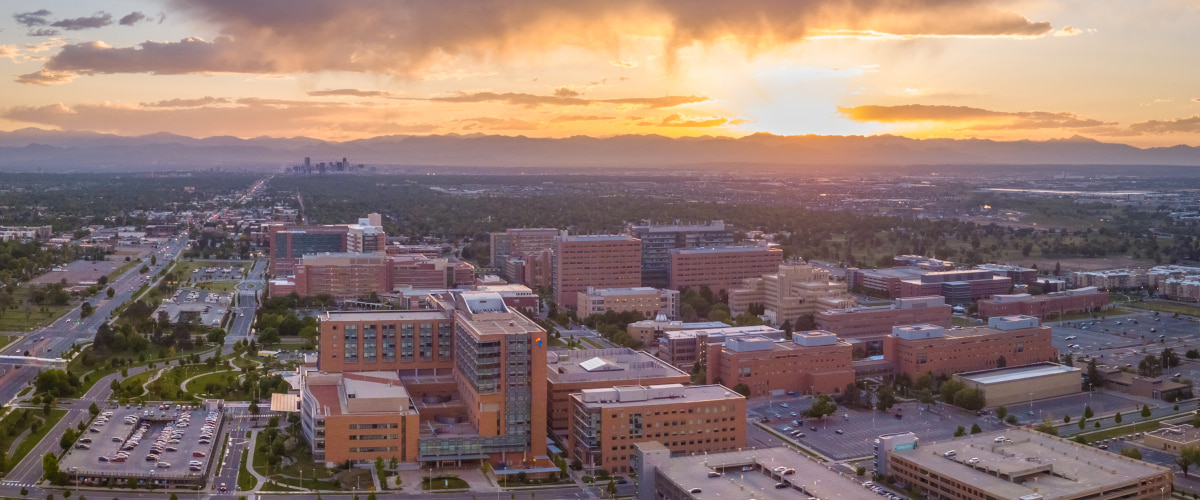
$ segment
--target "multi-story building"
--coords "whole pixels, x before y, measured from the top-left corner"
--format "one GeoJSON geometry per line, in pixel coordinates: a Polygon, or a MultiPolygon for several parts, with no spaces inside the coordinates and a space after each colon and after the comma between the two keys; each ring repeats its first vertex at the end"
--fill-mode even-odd
{"type": "Polygon", "coordinates": [[[657,348],[657,357],[683,370],[690,372],[696,363],[705,364],[707,352],[707,346],[711,343],[722,343],[730,339],[748,336],[759,336],[775,339],[781,339],[784,331],[763,325],[739,327],[724,326],[716,328],[704,329],[666,331],[660,339],[657,348]]]}
{"type": "Polygon", "coordinates": [[[846,283],[849,289],[856,292],[891,298],[901,297],[900,285],[902,281],[918,279],[929,271],[914,266],[903,266],[881,269],[846,268],[846,283]]]}
{"type": "Polygon", "coordinates": [[[847,290],[845,283],[831,281],[827,271],[805,264],[778,265],[774,273],[744,280],[742,286],[729,291],[729,303],[732,315],[736,316],[748,311],[754,305],[762,305],[764,309],[763,318],[773,325],[795,324],[802,316],[815,315],[823,311],[853,307],[857,304],[847,290]]]}
{"type": "Polygon", "coordinates": [[[1003,430],[980,433],[928,444],[923,442],[897,447],[884,453],[887,473],[903,486],[917,490],[925,498],[968,500],[1073,500],[1096,499],[1160,500],[1173,491],[1171,469],[1025,428],[1009,428],[1003,430]]]}
{"type": "Polygon", "coordinates": [[[615,474],[631,472],[630,460],[635,453],[635,443],[657,441],[676,454],[729,451],[744,448],[746,444],[746,401],[744,397],[721,385],[686,386],[679,384],[649,386],[629,386],[599,389],[586,389],[571,395],[572,411],[567,447],[570,457],[581,461],[588,467],[600,468],[615,474]]]}
{"type": "Polygon", "coordinates": [[[341,253],[347,251],[347,236],[350,229],[346,226],[301,226],[279,225],[270,227],[269,241],[269,266],[271,274],[278,277],[289,276],[293,274],[295,266],[303,255],[323,253],[341,253]]]}
{"type": "Polygon", "coordinates": [[[550,429],[555,432],[565,434],[569,427],[571,408],[570,394],[577,393],[583,390],[635,385],[684,384],[690,383],[690,375],[664,362],[644,351],[637,351],[627,348],[599,349],[558,351],[549,355],[547,372],[548,402],[547,406],[550,429]]]}
{"type": "Polygon", "coordinates": [[[418,458],[419,415],[395,370],[346,373],[314,373],[307,375],[301,400],[302,430],[312,447],[315,461],[325,463],[342,464],[348,462],[369,463],[382,456],[393,457],[404,463],[416,462],[418,458]]]}
{"type": "Polygon", "coordinates": [[[0,240],[6,241],[13,240],[45,240],[51,238],[53,234],[52,226],[0,226],[0,240]]]}
{"type": "Polygon", "coordinates": [[[915,378],[927,372],[937,376],[1012,366],[1018,366],[1057,359],[1057,351],[1051,344],[1051,328],[1040,325],[1037,318],[1026,316],[990,317],[988,327],[956,328],[949,330],[935,325],[911,325],[893,327],[893,334],[884,340],[884,356],[895,363],[897,372],[915,378]]]}
{"type": "Polygon", "coordinates": [[[510,228],[502,232],[490,233],[491,267],[501,269],[505,277],[511,282],[521,283],[521,275],[511,274],[506,270],[506,262],[511,258],[520,258],[529,253],[548,251],[554,248],[555,239],[560,235],[559,230],[554,228],[510,228]]]}
{"type": "Polygon", "coordinates": [[[326,436],[325,440],[312,440],[315,459],[330,464],[345,459],[360,463],[380,457],[414,463],[437,463],[487,460],[510,473],[526,470],[544,472],[549,462],[546,450],[547,339],[543,330],[530,320],[508,308],[498,293],[465,291],[438,294],[431,298],[435,310],[396,312],[330,313],[322,318],[320,370],[310,377],[342,370],[340,383],[325,385],[304,384],[302,422],[309,436],[326,436]],[[331,419],[341,414],[366,415],[345,410],[355,405],[347,400],[380,395],[394,399],[407,396],[408,403],[371,406],[370,420],[349,424],[349,429],[371,429],[384,437],[332,439],[331,419]],[[374,372],[367,376],[384,380],[360,391],[350,388],[358,370],[374,372]],[[398,439],[396,446],[386,443],[363,445],[362,440],[391,440],[398,439]],[[413,453],[408,436],[416,436],[416,447],[413,453]],[[380,385],[404,389],[403,393],[380,385]]]}
{"type": "Polygon", "coordinates": [[[917,268],[929,271],[947,271],[952,270],[956,267],[953,261],[939,259],[918,255],[897,255],[893,257],[893,267],[910,267],[917,268]]]}
{"type": "Polygon", "coordinates": [[[506,259],[503,264],[503,274],[513,283],[526,285],[532,288],[543,288],[548,290],[553,288],[553,250],[527,252],[520,256],[513,256],[506,259]]]}
{"type": "Polygon", "coordinates": [[[345,253],[326,253],[305,255],[300,258],[294,269],[294,276],[291,280],[295,286],[294,291],[301,297],[321,295],[329,295],[340,301],[364,298],[373,293],[384,294],[391,290],[388,278],[390,274],[390,261],[383,253],[345,253]]]}
{"type": "Polygon", "coordinates": [[[834,309],[821,312],[815,315],[817,328],[838,334],[839,338],[856,340],[867,343],[866,352],[873,352],[882,349],[882,339],[891,334],[894,326],[917,324],[930,324],[947,328],[951,328],[952,307],[946,304],[943,296],[930,296],[928,297],[911,297],[894,299],[892,305],[882,306],[862,306],[846,309],[834,309]]]}
{"type": "Polygon", "coordinates": [[[464,287],[473,285],[475,280],[475,268],[470,263],[442,258],[431,259],[421,254],[405,254],[389,256],[390,268],[390,290],[405,288],[426,288],[430,289],[464,287]]]}
{"type": "Polygon", "coordinates": [[[318,318],[320,337],[318,368],[326,372],[347,372],[393,370],[447,370],[453,367],[453,317],[445,310],[426,310],[422,311],[351,312],[339,311],[326,312],[318,318]]]}
{"type": "Polygon", "coordinates": [[[669,288],[678,290],[685,287],[696,288],[707,285],[716,295],[738,286],[746,279],[768,274],[778,269],[783,260],[783,251],[776,247],[761,245],[674,249],[669,252],[669,288]]]}
{"type": "Polygon", "coordinates": [[[698,322],[686,322],[669,320],[665,314],[658,314],[655,318],[631,323],[627,327],[627,332],[633,338],[639,341],[643,346],[656,347],[664,332],[686,330],[703,330],[728,327],[729,325],[720,321],[698,322]]]}
{"type": "Polygon", "coordinates": [[[641,241],[625,235],[564,235],[557,239],[554,253],[553,278],[555,300],[560,307],[573,308],[577,307],[578,292],[585,291],[588,287],[603,288],[626,288],[639,286],[641,279],[641,241]]]}
{"type": "Polygon", "coordinates": [[[523,314],[530,315],[536,314],[538,307],[538,297],[536,293],[528,287],[523,285],[518,285],[506,284],[504,285],[479,285],[475,286],[475,291],[495,293],[499,294],[509,308],[522,312],[523,314]]]}
{"type": "Polygon", "coordinates": [[[994,275],[1010,278],[1013,284],[1024,285],[1037,283],[1038,270],[1015,265],[995,264],[984,264],[976,267],[977,270],[982,270],[990,272],[994,275]]]}
{"type": "Polygon", "coordinates": [[[642,248],[642,286],[660,288],[679,288],[670,284],[671,264],[671,251],[675,249],[707,247],[709,248],[731,246],[734,242],[733,230],[722,221],[716,220],[706,224],[682,224],[678,221],[671,224],[653,224],[647,221],[629,228],[629,234],[641,240],[642,248]]]}
{"type": "Polygon", "coordinates": [[[610,310],[616,312],[634,311],[642,313],[646,317],[656,317],[661,312],[670,320],[677,319],[679,314],[679,291],[671,289],[658,289],[650,287],[620,288],[598,288],[588,287],[585,291],[579,292],[577,302],[577,315],[582,318],[594,314],[603,314],[610,310]]]}
{"type": "Polygon", "coordinates": [[[1013,285],[1012,279],[1005,276],[998,276],[989,270],[957,270],[953,271],[931,272],[923,274],[918,278],[900,281],[899,294],[894,297],[907,297],[941,295],[951,304],[962,304],[999,294],[1009,293],[1013,285]]]}
{"type": "Polygon", "coordinates": [[[1164,280],[1158,291],[1161,296],[1168,299],[1185,302],[1200,302],[1200,280],[1195,277],[1189,277],[1185,278],[1172,278],[1164,280]]]}
{"type": "Polygon", "coordinates": [[[1091,311],[1093,309],[1106,307],[1109,302],[1109,295],[1093,287],[1082,288],[1038,295],[1023,294],[995,295],[991,299],[978,301],[978,312],[980,317],[987,318],[998,316],[1025,315],[1044,319],[1049,315],[1091,311]]]}
{"type": "Polygon", "coordinates": [[[383,230],[381,216],[377,213],[370,213],[367,218],[360,218],[357,224],[348,224],[347,239],[347,252],[366,253],[380,251],[384,251],[386,246],[386,235],[383,230]]]}
{"type": "Polygon", "coordinates": [[[733,387],[744,385],[748,388],[750,397],[771,396],[793,391],[811,394],[830,394],[855,381],[855,374],[852,364],[852,346],[831,333],[822,331],[794,332],[792,342],[756,336],[731,338],[720,344],[710,342],[707,346],[707,382],[724,384],[733,387]]]}

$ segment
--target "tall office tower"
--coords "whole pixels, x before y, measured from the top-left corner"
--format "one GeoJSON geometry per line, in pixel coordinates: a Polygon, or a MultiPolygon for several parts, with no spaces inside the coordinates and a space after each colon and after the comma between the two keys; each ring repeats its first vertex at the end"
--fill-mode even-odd
{"type": "Polygon", "coordinates": [[[682,224],[678,223],[657,225],[647,222],[633,226],[629,230],[630,235],[642,241],[642,286],[664,288],[669,287],[671,250],[683,248],[720,247],[732,245],[734,241],[732,229],[719,219],[706,224],[682,224]]]}
{"type": "Polygon", "coordinates": [[[506,262],[511,258],[521,258],[527,254],[545,251],[553,249],[555,239],[559,234],[559,230],[552,228],[510,228],[502,232],[490,233],[491,267],[501,269],[506,279],[511,282],[520,282],[522,277],[505,270],[506,262]]]}

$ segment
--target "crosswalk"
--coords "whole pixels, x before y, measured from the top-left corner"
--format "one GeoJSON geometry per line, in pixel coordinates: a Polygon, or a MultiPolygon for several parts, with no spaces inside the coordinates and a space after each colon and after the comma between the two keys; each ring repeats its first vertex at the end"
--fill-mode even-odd
{"type": "Polygon", "coordinates": [[[34,487],[37,485],[30,483],[23,483],[16,481],[10,481],[6,480],[4,481],[0,481],[0,486],[14,486],[26,487],[26,488],[30,487],[34,487]]]}

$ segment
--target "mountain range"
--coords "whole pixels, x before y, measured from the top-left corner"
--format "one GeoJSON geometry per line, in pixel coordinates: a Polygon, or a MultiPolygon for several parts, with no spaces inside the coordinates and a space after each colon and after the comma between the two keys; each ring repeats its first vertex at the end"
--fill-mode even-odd
{"type": "Polygon", "coordinates": [[[523,136],[475,135],[387,136],[339,142],[300,137],[285,138],[261,137],[245,139],[226,136],[195,138],[165,133],[135,136],[29,128],[0,133],[0,171],[122,171],[220,169],[227,171],[276,169],[301,163],[308,156],[314,163],[348,158],[352,164],[393,167],[657,168],[718,168],[734,170],[755,165],[769,168],[942,165],[950,166],[1023,165],[1127,165],[1200,166],[1200,148],[1187,146],[1140,148],[1079,137],[1042,141],[999,141],[976,139],[914,139],[896,136],[782,136],[760,133],[739,138],[723,137],[670,138],[656,135],[624,135],[609,137],[528,138],[523,136]]]}

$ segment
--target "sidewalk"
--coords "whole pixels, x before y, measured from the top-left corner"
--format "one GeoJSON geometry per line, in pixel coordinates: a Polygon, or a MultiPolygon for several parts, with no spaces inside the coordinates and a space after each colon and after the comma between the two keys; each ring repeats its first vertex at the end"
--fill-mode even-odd
{"type": "Polygon", "coordinates": [[[258,482],[255,488],[250,491],[253,493],[258,493],[263,486],[268,482],[268,478],[265,477],[256,472],[253,466],[253,462],[258,433],[261,431],[257,430],[253,430],[249,438],[250,444],[245,453],[247,453],[246,467],[248,471],[258,482]]]}

